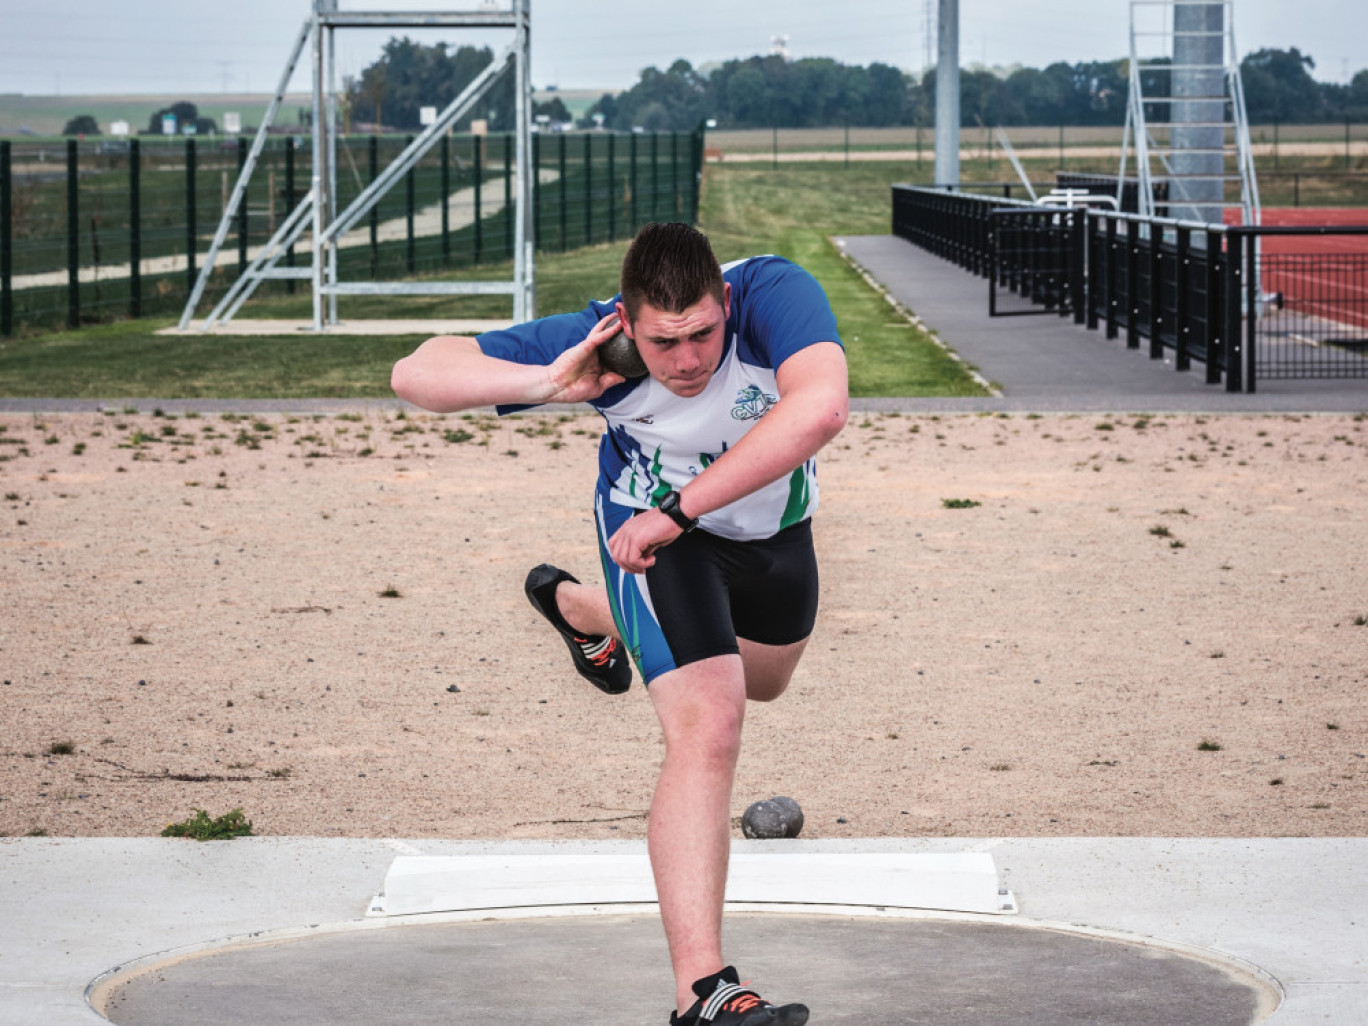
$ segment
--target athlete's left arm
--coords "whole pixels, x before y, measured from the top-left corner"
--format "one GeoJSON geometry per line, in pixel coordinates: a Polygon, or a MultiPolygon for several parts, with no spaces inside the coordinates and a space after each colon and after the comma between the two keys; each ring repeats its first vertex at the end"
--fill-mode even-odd
{"type": "MultiPolygon", "coordinates": [[[[848,379],[844,351],[838,343],[827,341],[807,346],[787,358],[775,371],[780,398],[737,443],[680,490],[680,509],[693,519],[729,504],[789,474],[813,456],[842,430],[848,417],[848,379]]],[[[674,540],[681,531],[668,516],[654,509],[631,518],[610,540],[609,550],[622,569],[637,574],[655,562],[651,551],[674,540]]]]}

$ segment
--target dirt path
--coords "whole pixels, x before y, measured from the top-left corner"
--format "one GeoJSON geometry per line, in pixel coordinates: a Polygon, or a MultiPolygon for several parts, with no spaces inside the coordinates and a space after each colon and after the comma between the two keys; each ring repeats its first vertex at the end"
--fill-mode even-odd
{"type": "MultiPolygon", "coordinates": [[[[732,163],[791,162],[914,162],[935,160],[929,133],[927,146],[922,149],[851,149],[793,150],[780,149],[776,155],[772,149],[733,150],[718,147],[707,161],[732,163]]],[[[1270,143],[1252,143],[1251,151],[1255,157],[1271,157],[1275,154],[1288,157],[1344,156],[1347,151],[1344,143],[1281,142],[1276,148],[1270,143]]],[[[1119,142],[1113,145],[1068,145],[1063,152],[1070,159],[1120,158],[1121,150],[1119,142]]],[[[1059,152],[1058,146],[1048,142],[1014,146],[1022,159],[1054,158],[1059,152]]],[[[1001,147],[967,144],[961,147],[961,160],[981,159],[993,151],[1001,158],[1001,147]]],[[[1354,139],[1348,147],[1350,159],[1368,156],[1368,140],[1354,139]]],[[[1305,172],[1310,178],[1314,172],[1305,172]]]]}
{"type": "MultiPolygon", "coordinates": [[[[0,570],[6,609],[0,636],[0,834],[149,835],[200,807],[216,815],[240,805],[264,834],[426,837],[641,837],[660,745],[649,701],[642,689],[611,700],[572,675],[560,641],[541,625],[520,592],[525,569],[546,558],[596,578],[589,505],[598,419],[407,418],[378,414],[321,418],[120,415],[0,416],[0,570]]],[[[823,569],[823,610],[807,658],[787,697],[751,711],[734,809],[779,792],[796,796],[807,812],[806,836],[1011,835],[1362,835],[1368,827],[1368,625],[1368,417],[898,416],[859,416],[823,458],[816,532],[823,569]]]]}

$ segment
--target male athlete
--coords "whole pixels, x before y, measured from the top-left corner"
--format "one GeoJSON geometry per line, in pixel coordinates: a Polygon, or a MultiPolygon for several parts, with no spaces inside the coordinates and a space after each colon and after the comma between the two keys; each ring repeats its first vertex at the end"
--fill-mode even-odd
{"type": "Polygon", "coordinates": [[[645,225],[631,244],[622,265],[620,294],[616,299],[477,337],[434,337],[394,367],[392,385],[400,396],[430,411],[453,412],[477,406],[588,402],[608,421],[600,447],[595,509],[606,590],[587,586],[546,563],[532,570],[524,585],[531,602],[566,639],[579,672],[609,694],[628,690],[632,676],[624,648],[644,678],[663,730],[667,751],[649,813],[648,846],[677,987],[672,1026],[803,1026],[809,1013],[801,1003],[775,1006],[744,985],[722,958],[721,927],[730,838],[730,802],[746,700],[771,701],[786,689],[814,624],[819,590],[809,517],[817,504],[814,455],[842,429],[848,414],[846,365],[833,314],[821,287],[806,271],[779,257],[761,255],[720,268],[705,236],[686,224],[645,225]],[[620,329],[634,342],[649,373],[630,380],[604,369],[595,350],[620,329]]]}

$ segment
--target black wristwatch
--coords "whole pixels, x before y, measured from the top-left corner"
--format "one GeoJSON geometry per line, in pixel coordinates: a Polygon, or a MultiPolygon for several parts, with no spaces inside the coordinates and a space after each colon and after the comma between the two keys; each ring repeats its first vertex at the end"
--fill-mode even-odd
{"type": "Polygon", "coordinates": [[[669,517],[685,533],[692,531],[698,524],[697,518],[690,518],[684,514],[680,506],[680,495],[678,491],[671,490],[663,496],[658,505],[658,509],[669,517]]]}

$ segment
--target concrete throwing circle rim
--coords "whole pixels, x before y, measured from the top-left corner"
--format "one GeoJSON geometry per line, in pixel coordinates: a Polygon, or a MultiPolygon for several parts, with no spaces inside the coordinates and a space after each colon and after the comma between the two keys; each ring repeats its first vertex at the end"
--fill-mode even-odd
{"type": "MultiPolygon", "coordinates": [[[[115,991],[140,976],[190,960],[237,950],[259,948],[345,933],[431,925],[555,918],[656,915],[659,907],[653,903],[622,903],[504,907],[397,916],[387,919],[366,918],[248,932],[135,957],[104,970],[89,982],[84,993],[87,1006],[104,1021],[112,1022],[104,1012],[115,991]]],[[[1258,997],[1254,1023],[1263,1022],[1283,1004],[1286,990],[1273,975],[1251,962],[1219,950],[1116,929],[1016,916],[1009,918],[986,914],[874,906],[727,902],[725,912],[767,915],[836,916],[974,923],[1076,936],[1156,950],[1200,962],[1242,979],[1258,997]]]]}

